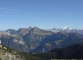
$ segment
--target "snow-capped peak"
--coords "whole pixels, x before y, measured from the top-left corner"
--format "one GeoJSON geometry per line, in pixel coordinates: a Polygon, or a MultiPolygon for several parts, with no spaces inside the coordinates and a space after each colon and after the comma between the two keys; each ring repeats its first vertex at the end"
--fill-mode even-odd
{"type": "Polygon", "coordinates": [[[78,28],[77,30],[83,30],[82,28],[78,28]]]}
{"type": "Polygon", "coordinates": [[[61,27],[62,30],[68,29],[68,27],[66,25],[65,27],[61,27]]]}
{"type": "Polygon", "coordinates": [[[67,29],[69,27],[66,26],[62,28],[64,29],[63,30],[67,29]]]}

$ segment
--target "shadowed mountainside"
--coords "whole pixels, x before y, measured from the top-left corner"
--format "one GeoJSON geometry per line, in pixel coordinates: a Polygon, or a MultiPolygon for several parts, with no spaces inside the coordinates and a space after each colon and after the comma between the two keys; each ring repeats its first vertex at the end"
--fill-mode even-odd
{"type": "Polygon", "coordinates": [[[34,55],[41,58],[44,60],[58,59],[83,59],[83,44],[79,44],[81,43],[77,44],[76,44],[68,46],[64,48],[56,48],[46,53],[42,53],[36,54],[34,55]]]}

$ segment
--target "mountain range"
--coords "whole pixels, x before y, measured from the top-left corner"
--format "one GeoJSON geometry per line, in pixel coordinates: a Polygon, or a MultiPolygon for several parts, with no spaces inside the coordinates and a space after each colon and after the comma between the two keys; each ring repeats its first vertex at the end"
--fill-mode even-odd
{"type": "Polygon", "coordinates": [[[71,33],[75,32],[79,32],[78,33],[83,35],[83,29],[81,28],[73,29],[69,28],[66,26],[64,27],[58,28],[48,29],[48,31],[51,31],[56,33],[62,31],[71,33]]]}
{"type": "Polygon", "coordinates": [[[83,30],[81,29],[68,29],[66,26],[63,30],[63,28],[61,29],[57,29],[47,30],[41,29],[37,27],[32,27],[34,28],[30,27],[28,28],[20,28],[17,30],[13,29],[9,29],[5,31],[0,31],[0,40],[2,45],[7,46],[17,51],[31,53],[35,54],[36,53],[47,52],[55,48],[63,48],[70,45],[78,43],[83,43],[83,30]]]}

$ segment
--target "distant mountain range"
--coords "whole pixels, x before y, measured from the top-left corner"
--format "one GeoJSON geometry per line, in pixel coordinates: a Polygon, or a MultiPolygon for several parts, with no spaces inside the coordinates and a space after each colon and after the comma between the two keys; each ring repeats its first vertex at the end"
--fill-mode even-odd
{"type": "Polygon", "coordinates": [[[51,31],[56,33],[61,31],[66,32],[72,33],[76,32],[82,34],[83,36],[83,29],[79,28],[77,29],[73,29],[69,28],[66,26],[64,27],[58,28],[48,29],[48,31],[51,31]]]}
{"type": "Polygon", "coordinates": [[[33,27],[28,27],[30,28],[20,28],[18,29],[19,30],[9,29],[5,31],[1,31],[0,34],[0,38],[1,44],[9,47],[15,50],[23,52],[32,53],[36,53],[47,52],[55,48],[63,48],[70,45],[77,43],[83,43],[83,30],[81,29],[82,30],[78,29],[68,29],[67,27],[59,29],[54,29],[56,28],[49,30],[44,30],[37,27],[31,28],[33,27]]]}

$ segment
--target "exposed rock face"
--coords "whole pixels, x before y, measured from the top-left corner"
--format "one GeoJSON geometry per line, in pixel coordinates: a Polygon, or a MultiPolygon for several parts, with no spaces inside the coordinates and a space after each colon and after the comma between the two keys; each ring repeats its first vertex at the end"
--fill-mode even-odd
{"type": "Polygon", "coordinates": [[[1,45],[0,46],[0,60],[43,60],[40,58],[27,53],[21,52],[16,51],[8,47],[1,45]]]}
{"type": "Polygon", "coordinates": [[[18,53],[18,52],[11,50],[13,51],[8,51],[6,47],[0,47],[0,60],[23,60],[25,59],[21,57],[18,53]]]}

